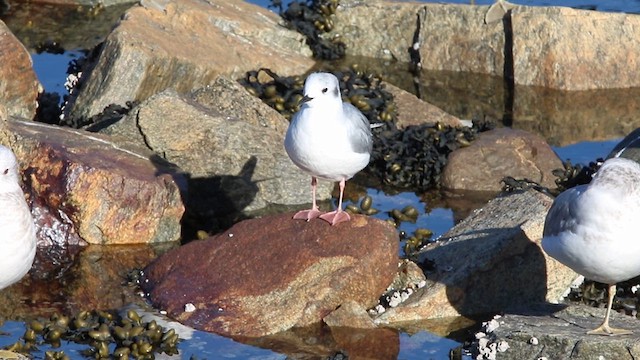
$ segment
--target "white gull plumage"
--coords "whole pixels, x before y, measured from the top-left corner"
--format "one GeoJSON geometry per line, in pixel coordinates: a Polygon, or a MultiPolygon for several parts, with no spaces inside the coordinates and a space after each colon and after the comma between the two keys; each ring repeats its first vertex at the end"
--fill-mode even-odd
{"type": "Polygon", "coordinates": [[[365,116],[355,107],[348,103],[342,103],[338,79],[330,73],[313,73],[305,80],[303,103],[299,112],[294,115],[287,132],[285,140],[285,149],[293,163],[312,176],[312,208],[295,213],[294,219],[311,220],[317,216],[333,225],[351,219],[342,209],[343,194],[346,180],[351,178],[368,164],[372,147],[370,124],[365,116]],[[339,182],[340,193],[338,206],[335,211],[322,214],[316,205],[316,190],[317,178],[339,182]]]}
{"type": "Polygon", "coordinates": [[[634,161],[622,158],[614,158],[606,160],[595,175],[590,184],[574,187],[560,194],[555,200],[546,218],[542,246],[545,252],[573,270],[589,279],[604,283],[609,285],[608,307],[603,323],[597,328],[587,333],[611,335],[632,333],[630,331],[611,328],[608,324],[611,307],[617,283],[640,275],[640,165],[634,161]]]}
{"type": "Polygon", "coordinates": [[[11,150],[4,146],[0,145],[0,290],[18,281],[28,272],[32,265],[36,250],[36,232],[34,222],[19,183],[17,159],[11,150]]]}

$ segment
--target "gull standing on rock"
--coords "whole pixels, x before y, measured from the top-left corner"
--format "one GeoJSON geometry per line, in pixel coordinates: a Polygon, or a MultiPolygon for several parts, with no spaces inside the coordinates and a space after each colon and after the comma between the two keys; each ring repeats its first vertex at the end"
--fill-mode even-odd
{"type": "Polygon", "coordinates": [[[36,230],[32,216],[19,183],[18,168],[18,162],[12,151],[7,147],[0,145],[0,289],[5,288],[18,281],[29,271],[33,263],[36,250],[36,230]]]}
{"type": "Polygon", "coordinates": [[[583,185],[572,188],[560,194],[555,200],[547,215],[543,232],[542,247],[551,256],[585,277],[608,285],[608,305],[603,323],[597,328],[587,334],[608,335],[632,334],[631,331],[609,327],[609,318],[617,283],[640,275],[640,164],[624,158],[613,158],[604,162],[589,185],[583,185]]]}
{"type": "Polygon", "coordinates": [[[350,220],[349,214],[342,210],[342,204],[345,182],[368,165],[372,148],[372,138],[369,121],[355,106],[342,101],[338,80],[334,75],[327,73],[313,73],[306,78],[301,109],[294,115],[287,132],[284,145],[289,156],[296,165],[312,176],[312,208],[295,213],[294,218],[308,220],[319,217],[332,225],[350,220]],[[319,210],[316,203],[316,194],[317,178],[339,181],[340,195],[337,210],[323,214],[319,210]]]}

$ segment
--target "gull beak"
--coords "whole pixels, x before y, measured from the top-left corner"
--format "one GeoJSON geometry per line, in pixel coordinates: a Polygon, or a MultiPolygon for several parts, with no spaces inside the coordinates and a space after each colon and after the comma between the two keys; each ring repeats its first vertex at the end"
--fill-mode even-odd
{"type": "Polygon", "coordinates": [[[313,99],[313,98],[306,95],[304,95],[302,99],[300,101],[301,104],[305,103],[313,99]]]}

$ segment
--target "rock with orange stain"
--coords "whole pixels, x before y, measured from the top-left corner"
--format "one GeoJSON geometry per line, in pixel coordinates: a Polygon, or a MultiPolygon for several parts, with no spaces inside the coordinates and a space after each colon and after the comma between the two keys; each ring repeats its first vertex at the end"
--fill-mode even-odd
{"type": "Polygon", "coordinates": [[[224,233],[209,239],[189,243],[162,256],[146,268],[143,288],[154,305],[182,323],[200,329],[228,336],[256,337],[277,333],[295,327],[302,327],[321,322],[324,317],[343,304],[353,302],[365,309],[375,305],[379,297],[393,279],[398,267],[397,243],[398,237],[396,230],[385,222],[364,216],[354,216],[353,220],[333,227],[317,219],[309,222],[292,219],[292,213],[240,222],[224,233]]]}
{"type": "Polygon", "coordinates": [[[36,123],[10,121],[0,128],[0,143],[9,145],[22,160],[24,180],[39,230],[39,244],[42,245],[105,244],[159,243],[178,240],[181,232],[180,222],[184,211],[180,189],[184,181],[183,177],[156,156],[141,149],[128,149],[117,146],[106,136],[36,123]]]}

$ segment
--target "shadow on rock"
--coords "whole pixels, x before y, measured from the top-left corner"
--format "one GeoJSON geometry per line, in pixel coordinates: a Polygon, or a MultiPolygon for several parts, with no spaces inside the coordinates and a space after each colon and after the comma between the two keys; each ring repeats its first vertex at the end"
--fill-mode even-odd
{"type": "Polygon", "coordinates": [[[498,311],[521,311],[523,305],[530,304],[544,303],[547,290],[547,271],[545,258],[540,248],[526,236],[520,227],[514,227],[510,229],[488,229],[467,232],[463,235],[473,237],[472,241],[453,242],[445,247],[436,248],[427,255],[436,263],[435,270],[426,276],[433,281],[440,282],[446,286],[446,295],[451,305],[461,314],[473,314],[490,313],[498,311]],[[495,242],[497,237],[510,239],[510,243],[497,246],[495,242]],[[462,263],[449,258],[451,255],[468,259],[462,263]],[[468,267],[476,267],[471,272],[468,267]]]}
{"type": "MultiPolygon", "coordinates": [[[[206,177],[192,177],[188,174],[171,172],[174,179],[180,185],[182,198],[186,208],[182,223],[183,224],[182,239],[188,241],[197,237],[197,232],[202,230],[208,233],[216,233],[226,229],[238,221],[248,218],[242,212],[255,198],[259,190],[256,182],[252,180],[257,164],[256,156],[251,156],[245,163],[237,175],[225,175],[206,177]]],[[[159,172],[165,171],[168,165],[176,169],[177,167],[158,155],[152,155],[149,160],[157,167],[159,172]]]]}

